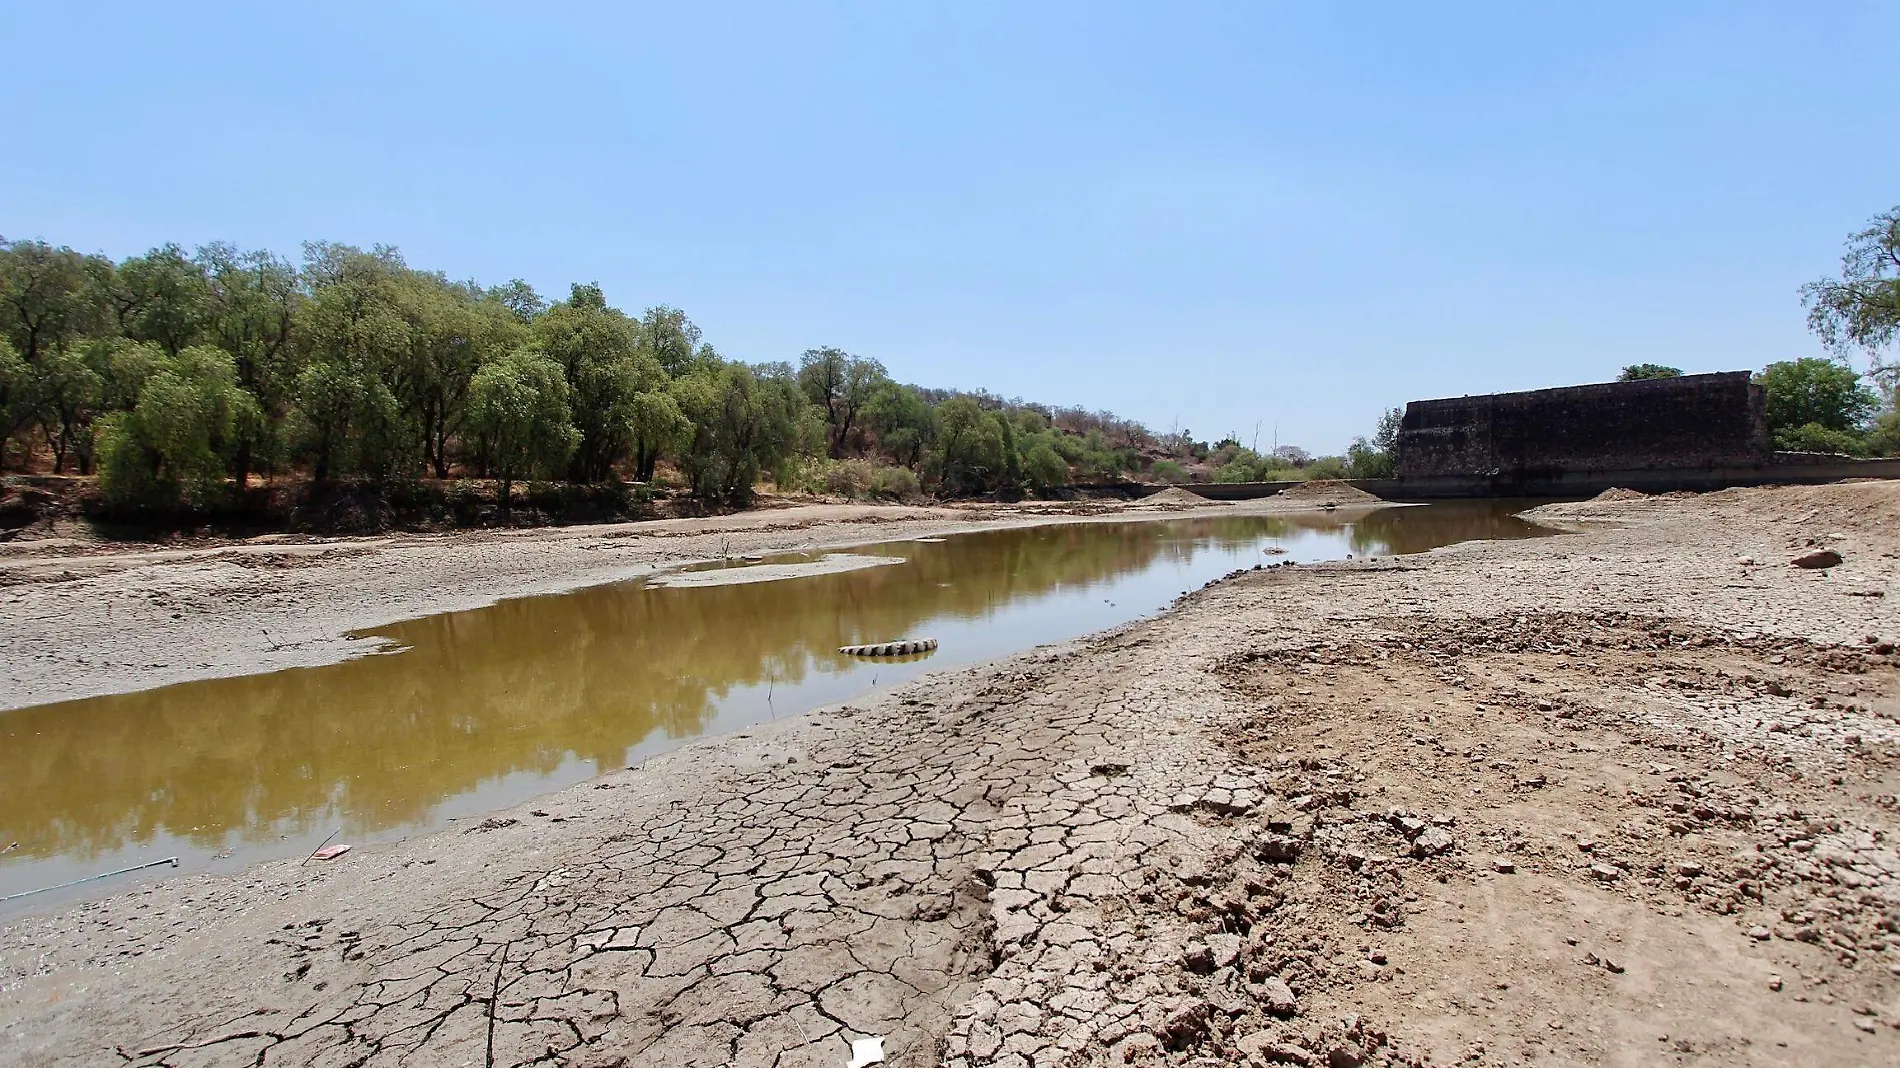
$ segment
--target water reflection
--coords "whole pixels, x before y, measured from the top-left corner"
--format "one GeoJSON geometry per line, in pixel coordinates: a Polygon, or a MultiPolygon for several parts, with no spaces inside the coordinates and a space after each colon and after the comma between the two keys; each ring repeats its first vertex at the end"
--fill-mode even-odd
{"type": "Polygon", "coordinates": [[[17,839],[21,848],[0,860],[0,895],[168,853],[235,864],[294,851],[340,825],[357,842],[439,826],[450,816],[490,809],[611,769],[690,737],[803,710],[950,664],[973,661],[1096,630],[1164,607],[1172,597],[1231,569],[1261,561],[1261,547],[1281,544],[1299,559],[1412,552],[1472,537],[1521,537],[1538,531],[1491,505],[1389,509],[1361,517],[1233,518],[1147,523],[1070,525],[966,535],[935,544],[895,543],[856,551],[905,557],[906,564],[776,582],[672,589],[625,583],[423,619],[374,631],[406,648],[338,665],[203,682],[0,713],[0,845],[17,839]],[[943,638],[942,653],[902,664],[839,656],[839,645],[927,635],[943,638]]]}

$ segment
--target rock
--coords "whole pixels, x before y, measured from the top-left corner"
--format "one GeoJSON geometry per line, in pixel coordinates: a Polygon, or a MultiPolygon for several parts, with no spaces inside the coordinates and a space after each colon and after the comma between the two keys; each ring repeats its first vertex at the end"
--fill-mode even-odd
{"type": "Polygon", "coordinates": [[[1767,941],[1772,937],[1772,933],[1769,928],[1759,925],[1748,927],[1746,934],[1748,938],[1758,941],[1767,941]]]}
{"type": "Polygon", "coordinates": [[[1791,565],[1807,569],[1825,569],[1840,565],[1843,561],[1843,557],[1838,551],[1831,549],[1822,549],[1799,556],[1790,561],[1791,565]]]}
{"type": "Polygon", "coordinates": [[[1235,964],[1239,957],[1244,944],[1243,939],[1236,935],[1228,934],[1209,935],[1205,941],[1206,947],[1209,951],[1215,968],[1227,967],[1235,964]]]}
{"type": "Polygon", "coordinates": [[[1431,857],[1448,851],[1454,846],[1455,842],[1451,834],[1442,828],[1432,827],[1415,837],[1412,844],[1412,852],[1414,856],[1421,858],[1431,857]]]}
{"type": "Polygon", "coordinates": [[[1702,865],[1691,862],[1686,862],[1677,865],[1676,870],[1679,875],[1688,878],[1693,878],[1704,874],[1704,869],[1702,865]]]}
{"type": "Polygon", "coordinates": [[[1768,989],[1774,992],[1778,992],[1782,990],[1783,986],[1783,981],[1781,975],[1771,975],[1768,981],[1768,989]]]}
{"type": "Polygon", "coordinates": [[[1188,1004],[1170,1015],[1155,1034],[1165,1048],[1171,1051],[1179,1051],[1191,1045],[1208,1033],[1212,1005],[1205,1001],[1199,1001],[1188,1004]]]}
{"type": "Polygon", "coordinates": [[[1270,977],[1256,985],[1255,994],[1271,1014],[1283,1018],[1291,1017],[1298,1012],[1298,1001],[1290,987],[1279,977],[1270,977]]]}
{"type": "Polygon", "coordinates": [[[1622,876],[1624,870],[1613,865],[1605,863],[1598,863],[1590,866],[1589,873],[1598,880],[1606,882],[1614,881],[1622,876]]]}
{"type": "Polygon", "coordinates": [[[1182,957],[1183,966],[1190,971],[1203,975],[1211,973],[1216,967],[1213,950],[1206,943],[1197,942],[1188,944],[1182,957]]]}
{"type": "Polygon", "coordinates": [[[1258,839],[1255,846],[1256,854],[1260,859],[1275,862],[1291,862],[1298,859],[1302,851],[1302,845],[1299,840],[1285,835],[1268,834],[1258,839]]]}
{"type": "Polygon", "coordinates": [[[1297,1046],[1280,1042],[1272,1032],[1260,1031],[1243,1036],[1234,1042],[1236,1049],[1252,1062],[1263,1064],[1289,1064],[1303,1066],[1310,1064],[1311,1058],[1307,1051],[1297,1046]]]}
{"type": "Polygon", "coordinates": [[[1516,872],[1516,867],[1513,861],[1505,858],[1494,858],[1491,862],[1491,870],[1499,874],[1512,874],[1516,872]]]}

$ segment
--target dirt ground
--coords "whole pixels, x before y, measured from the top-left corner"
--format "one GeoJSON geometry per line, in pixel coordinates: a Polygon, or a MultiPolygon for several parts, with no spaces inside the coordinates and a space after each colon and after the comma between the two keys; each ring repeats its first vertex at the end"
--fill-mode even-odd
{"type": "Polygon", "coordinates": [[[695,746],[450,832],[318,865],[262,864],[236,879],[186,878],[0,928],[0,1065],[842,1065],[856,1037],[882,1036],[890,1064],[983,1065],[1891,1065],[1900,1061],[1900,483],[1866,484],[1615,500],[1543,510],[1574,536],[1459,546],[1413,557],[1246,571],[1183,599],[1170,615],[974,669],[948,670],[861,702],[695,746]],[[1822,548],[1840,553],[1839,565],[1808,570],[1789,562],[1822,548]]]}

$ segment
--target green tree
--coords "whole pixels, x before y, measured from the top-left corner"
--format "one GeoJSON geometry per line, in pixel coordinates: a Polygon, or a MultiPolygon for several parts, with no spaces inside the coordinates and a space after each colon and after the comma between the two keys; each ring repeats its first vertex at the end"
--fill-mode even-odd
{"type": "Polygon", "coordinates": [[[1038,491],[1045,491],[1067,484],[1069,480],[1069,469],[1067,464],[1048,442],[1037,442],[1022,458],[1023,474],[1028,483],[1038,491]]]}
{"type": "Polygon", "coordinates": [[[886,380],[876,391],[865,407],[864,422],[877,437],[878,447],[896,463],[913,468],[921,465],[926,451],[935,441],[937,428],[934,409],[918,389],[886,380]]]}
{"type": "Polygon", "coordinates": [[[500,481],[500,506],[509,509],[512,483],[517,479],[558,471],[581,440],[579,431],[573,426],[568,382],[559,363],[534,349],[522,348],[484,364],[473,376],[469,389],[469,423],[485,440],[493,473],[500,481]]]}
{"type": "Polygon", "coordinates": [[[294,325],[300,316],[305,294],[296,268],[287,260],[263,250],[244,252],[229,244],[215,243],[199,248],[193,257],[205,277],[204,334],[234,358],[239,385],[256,398],[265,419],[254,440],[242,443],[232,457],[232,474],[241,488],[252,470],[271,470],[283,445],[279,429],[290,406],[293,386],[301,369],[301,355],[294,343],[294,325]]]}
{"type": "Polygon", "coordinates": [[[1397,407],[1384,410],[1371,438],[1360,436],[1353,439],[1344,458],[1345,477],[1358,478],[1392,478],[1396,473],[1398,437],[1404,413],[1397,407]]]}
{"type": "Polygon", "coordinates": [[[680,460],[697,496],[739,504],[747,502],[762,471],[777,467],[791,450],[797,438],[804,401],[794,381],[782,373],[761,377],[742,363],[697,368],[679,383],[678,399],[693,428],[691,439],[680,460]]]}
{"type": "Polygon", "coordinates": [[[140,257],[128,258],[103,282],[118,318],[119,332],[132,340],[154,342],[173,356],[204,337],[210,314],[210,288],[203,264],[189,257],[175,244],[166,244],[140,257]]]}
{"type": "Polygon", "coordinates": [[[828,428],[829,454],[834,459],[842,457],[861,414],[888,380],[885,368],[877,360],[858,358],[837,348],[825,347],[808,350],[801,357],[796,379],[810,402],[823,410],[828,428]]]}
{"type": "Polygon", "coordinates": [[[406,420],[398,389],[404,387],[405,366],[415,339],[400,288],[408,271],[396,249],[380,246],[367,251],[340,244],[312,243],[305,245],[305,275],[310,292],[295,328],[307,347],[307,359],[293,389],[304,451],[312,458],[314,476],[319,482],[339,473],[355,472],[382,479],[410,466],[420,454],[421,431],[415,420],[406,420]]]}
{"type": "Polygon", "coordinates": [[[230,453],[262,417],[253,397],[237,385],[235,364],[229,354],[210,346],[193,346],[173,355],[161,355],[139,389],[137,401],[130,411],[116,413],[102,420],[99,434],[100,488],[106,499],[116,504],[167,507],[183,502],[200,508],[222,498],[230,453]]]}
{"type": "Polygon", "coordinates": [[[1822,279],[1802,287],[1801,293],[1810,329],[1838,354],[1858,349],[1869,357],[1873,376],[1891,398],[1900,390],[1900,366],[1884,355],[1900,338],[1900,205],[1870,220],[1867,226],[1849,237],[1839,277],[1822,279]]]}
{"type": "Polygon", "coordinates": [[[1632,364],[1623,368],[1617,380],[1623,382],[1654,380],[1680,377],[1682,373],[1681,369],[1652,363],[1632,364]]]}
{"type": "Polygon", "coordinates": [[[562,367],[572,398],[574,423],[581,437],[570,463],[569,477],[576,482],[599,482],[611,478],[614,465],[626,457],[632,444],[635,396],[664,386],[664,371],[656,358],[644,350],[640,324],[607,304],[603,292],[595,285],[574,284],[568,300],[555,305],[535,320],[532,333],[536,344],[562,367]]]}
{"type": "Polygon", "coordinates": [[[664,455],[676,452],[689,441],[693,427],[678,399],[669,388],[653,388],[635,394],[629,407],[629,427],[634,463],[634,481],[652,482],[658,461],[664,455]]]}
{"type": "Polygon", "coordinates": [[[5,469],[8,448],[18,433],[33,422],[34,409],[30,401],[29,367],[6,339],[0,337],[0,471],[5,469]]]}
{"type": "Polygon", "coordinates": [[[1879,398],[1865,386],[1860,375],[1844,364],[1828,359],[1809,357],[1796,360],[1771,363],[1754,377],[1766,390],[1767,417],[1771,429],[1777,433],[1813,423],[1827,430],[1840,432],[1859,431],[1866,420],[1878,408],[1879,398]]]}

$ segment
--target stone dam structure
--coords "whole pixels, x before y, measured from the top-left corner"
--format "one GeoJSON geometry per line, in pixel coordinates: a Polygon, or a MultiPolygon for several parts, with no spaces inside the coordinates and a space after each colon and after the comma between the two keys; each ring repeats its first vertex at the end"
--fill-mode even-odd
{"type": "Polygon", "coordinates": [[[1440,489],[1454,495],[1575,493],[1606,479],[1619,485],[1687,488],[1708,478],[1729,485],[1728,475],[1767,468],[1775,461],[1766,414],[1765,393],[1747,372],[1739,371],[1410,402],[1399,431],[1397,481],[1414,490],[1440,489]]]}
{"type": "MultiPolygon", "coordinates": [[[[1859,460],[1846,457],[1775,452],[1766,415],[1765,391],[1746,370],[1409,402],[1397,438],[1396,478],[1349,480],[1355,486],[1389,500],[1501,497],[1588,497],[1614,487],[1656,492],[1786,483],[1821,483],[1856,477],[1900,478],[1900,460],[1859,460]]],[[[1292,483],[1195,484],[1193,492],[1213,499],[1232,500],[1273,495],[1292,483]]]]}

